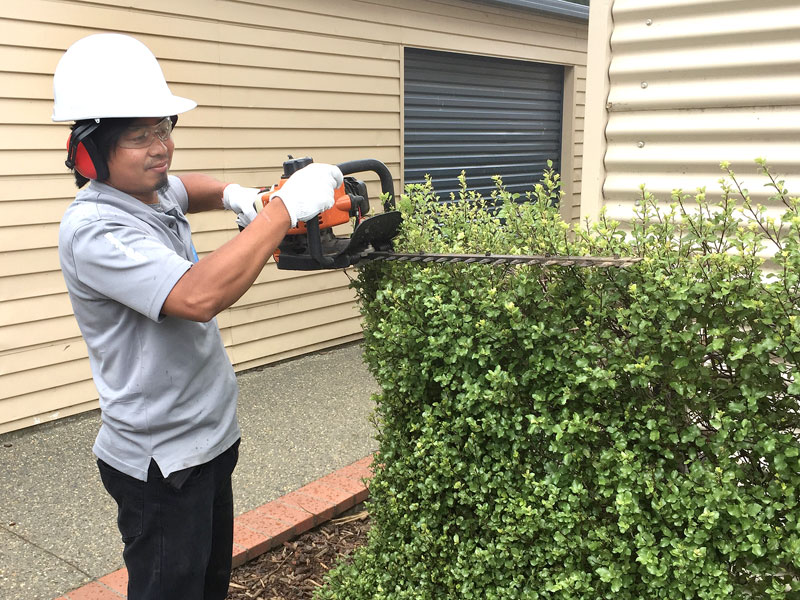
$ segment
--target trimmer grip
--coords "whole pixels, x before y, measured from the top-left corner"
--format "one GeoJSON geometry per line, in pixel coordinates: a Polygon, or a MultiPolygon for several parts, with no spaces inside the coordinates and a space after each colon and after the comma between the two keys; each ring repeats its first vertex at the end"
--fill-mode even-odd
{"type": "Polygon", "coordinates": [[[306,222],[308,246],[309,252],[311,256],[318,264],[324,268],[330,268],[334,263],[333,258],[323,255],[321,243],[321,236],[320,231],[319,216],[316,216],[306,222]]]}
{"type": "MultiPolygon", "coordinates": [[[[329,209],[321,213],[316,219],[321,229],[327,229],[348,222],[350,218],[350,211],[352,203],[350,198],[346,193],[344,185],[342,185],[334,191],[334,205],[329,209]]],[[[282,177],[279,183],[262,196],[262,201],[264,207],[270,202],[270,196],[278,192],[287,179],[282,177]]],[[[299,221],[296,226],[288,230],[287,235],[302,235],[307,233],[307,222],[299,221]]]]}
{"type": "Polygon", "coordinates": [[[394,185],[391,173],[386,165],[382,162],[376,159],[358,159],[337,164],[343,175],[346,175],[368,171],[372,171],[378,175],[381,183],[381,190],[383,194],[388,194],[388,198],[384,204],[384,211],[387,212],[394,209],[395,205],[394,200],[394,185]]]}

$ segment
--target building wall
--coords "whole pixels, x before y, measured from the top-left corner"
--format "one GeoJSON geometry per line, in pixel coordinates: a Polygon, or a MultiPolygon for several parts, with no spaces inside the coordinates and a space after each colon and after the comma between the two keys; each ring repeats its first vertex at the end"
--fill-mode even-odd
{"type": "MultiPolygon", "coordinates": [[[[461,0],[291,0],[132,0],[121,7],[114,1],[30,0],[7,3],[0,14],[0,299],[0,433],[97,407],[88,360],[60,273],[56,248],[58,224],[76,189],[64,166],[67,125],[52,123],[52,73],[63,51],[78,38],[101,31],[126,32],[145,42],[158,57],[173,93],[195,99],[200,107],[181,116],[175,136],[174,174],[197,170],[246,185],[268,185],[277,181],[287,154],[333,163],[368,157],[383,160],[394,174],[399,192],[402,169],[403,47],[411,46],[567,65],[563,165],[568,195],[564,213],[577,212],[580,184],[587,25],[510,8],[504,9],[461,0]]],[[[360,319],[346,272],[284,273],[269,264],[245,296],[218,317],[226,347],[238,371],[361,338],[360,319]]],[[[237,233],[230,213],[191,215],[195,246],[202,258],[237,233]]],[[[380,185],[365,175],[375,197],[380,185]]]]}
{"type": "Polygon", "coordinates": [[[762,3],[745,0],[591,0],[590,15],[586,142],[581,214],[593,218],[604,205],[610,216],[623,220],[629,216],[641,184],[667,201],[673,188],[691,192],[705,185],[710,192],[719,189],[720,161],[729,161],[754,198],[780,215],[780,208],[769,200],[769,191],[762,186],[766,179],[756,176],[755,158],[765,157],[773,170],[785,176],[789,190],[800,194],[800,6],[796,0],[771,0],[762,3]]]}

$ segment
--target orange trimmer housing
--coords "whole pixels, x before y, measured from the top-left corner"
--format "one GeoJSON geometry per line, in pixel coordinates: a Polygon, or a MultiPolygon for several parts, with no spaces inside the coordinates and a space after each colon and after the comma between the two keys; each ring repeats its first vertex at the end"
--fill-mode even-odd
{"type": "MultiPolygon", "coordinates": [[[[319,214],[319,226],[321,230],[328,229],[338,225],[345,224],[353,217],[360,218],[359,214],[354,215],[354,202],[345,190],[344,183],[334,191],[334,205],[329,209],[319,214]]],[[[270,202],[270,196],[279,191],[288,178],[287,176],[283,176],[278,184],[267,193],[262,196],[262,202],[265,207],[270,202]]],[[[303,235],[307,233],[306,223],[302,221],[298,221],[297,226],[289,229],[286,235],[303,235]]]]}
{"type": "MultiPolygon", "coordinates": [[[[343,176],[343,182],[334,193],[334,203],[332,207],[305,222],[299,221],[294,228],[289,229],[273,255],[280,270],[312,270],[342,268],[353,265],[360,260],[367,248],[386,250],[399,229],[400,213],[395,210],[393,196],[394,186],[391,174],[386,165],[376,159],[359,159],[336,164],[343,176]],[[365,171],[375,172],[380,180],[384,212],[379,215],[368,216],[370,205],[366,183],[350,176],[365,171]],[[333,231],[333,227],[352,222],[353,230],[351,235],[338,235],[333,231]]],[[[265,207],[295,172],[313,163],[313,159],[309,157],[295,159],[291,156],[283,164],[284,172],[279,182],[270,188],[262,188],[261,202],[265,207]]]]}
{"type": "MultiPolygon", "coordinates": [[[[334,237],[330,230],[335,226],[347,223],[354,218],[353,228],[358,226],[362,219],[370,210],[366,187],[364,183],[351,177],[345,177],[343,183],[334,191],[334,206],[314,217],[314,231],[311,235],[322,244],[320,235],[330,238],[334,237]]],[[[294,158],[290,156],[288,160],[283,163],[283,173],[279,182],[260,198],[264,207],[268,204],[272,196],[279,192],[282,187],[293,174],[313,162],[312,157],[294,158]]],[[[308,224],[303,221],[299,221],[296,226],[289,229],[281,245],[273,254],[275,261],[280,264],[280,252],[290,247],[293,252],[304,246],[308,236],[308,224]]],[[[343,163],[346,172],[349,163],[343,163]]]]}

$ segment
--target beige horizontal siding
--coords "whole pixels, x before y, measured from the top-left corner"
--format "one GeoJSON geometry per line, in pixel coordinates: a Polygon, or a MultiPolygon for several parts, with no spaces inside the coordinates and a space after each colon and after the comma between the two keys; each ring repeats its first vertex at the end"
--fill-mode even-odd
{"type": "Polygon", "coordinates": [[[569,207],[568,210],[562,210],[562,215],[567,221],[578,222],[580,218],[580,205],[582,174],[585,112],[586,94],[586,66],[577,66],[575,70],[575,77],[574,100],[572,104],[573,111],[569,124],[565,123],[565,127],[571,127],[574,136],[568,149],[565,149],[564,153],[570,153],[572,161],[570,172],[572,176],[567,179],[567,189],[563,204],[569,207]]]}
{"type": "MultiPolygon", "coordinates": [[[[706,186],[711,193],[719,190],[720,161],[729,161],[756,201],[765,204],[776,216],[780,210],[763,184],[767,181],[756,174],[755,158],[765,158],[773,170],[782,176],[793,193],[800,191],[800,5],[794,0],[773,0],[759,3],[728,0],[600,0],[592,5],[590,48],[596,57],[607,52],[605,97],[595,93],[589,112],[598,133],[590,141],[596,148],[586,153],[598,175],[603,204],[614,219],[629,220],[640,184],[667,201],[673,188],[691,192],[706,186]]],[[[588,196],[583,198],[584,208],[600,205],[588,196]]]]}
{"type": "MultiPolygon", "coordinates": [[[[138,0],[120,7],[116,1],[28,0],[5,4],[0,17],[0,217],[0,433],[97,407],[86,349],[71,310],[57,258],[58,222],[77,191],[64,167],[67,125],[51,123],[53,70],[65,49],[78,38],[101,31],[127,32],[146,43],[158,57],[173,92],[196,100],[200,107],[181,116],[175,135],[177,149],[172,173],[203,171],[222,179],[255,186],[269,185],[278,180],[286,155],[312,156],[318,161],[335,163],[358,158],[377,158],[388,165],[400,190],[402,158],[402,48],[412,46],[575,66],[572,119],[564,128],[568,146],[563,152],[573,163],[571,198],[579,191],[586,53],[586,25],[458,0],[294,1],[138,0]]],[[[285,273],[270,263],[244,297],[217,317],[227,349],[236,369],[251,368],[361,338],[361,322],[345,272],[285,273]]],[[[229,212],[190,215],[195,245],[201,258],[238,233],[229,212]]],[[[381,187],[373,174],[363,174],[374,197],[381,187]]]]}

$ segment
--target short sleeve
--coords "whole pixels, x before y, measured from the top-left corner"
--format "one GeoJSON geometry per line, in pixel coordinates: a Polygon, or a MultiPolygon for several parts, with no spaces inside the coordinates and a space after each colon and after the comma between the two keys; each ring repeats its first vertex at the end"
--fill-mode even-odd
{"type": "Polygon", "coordinates": [[[105,296],[131,308],[155,321],[163,319],[160,313],[164,302],[175,284],[192,265],[156,237],[133,225],[106,219],[98,219],[83,224],[75,230],[71,240],[70,249],[76,277],[84,285],[105,296]]]}

